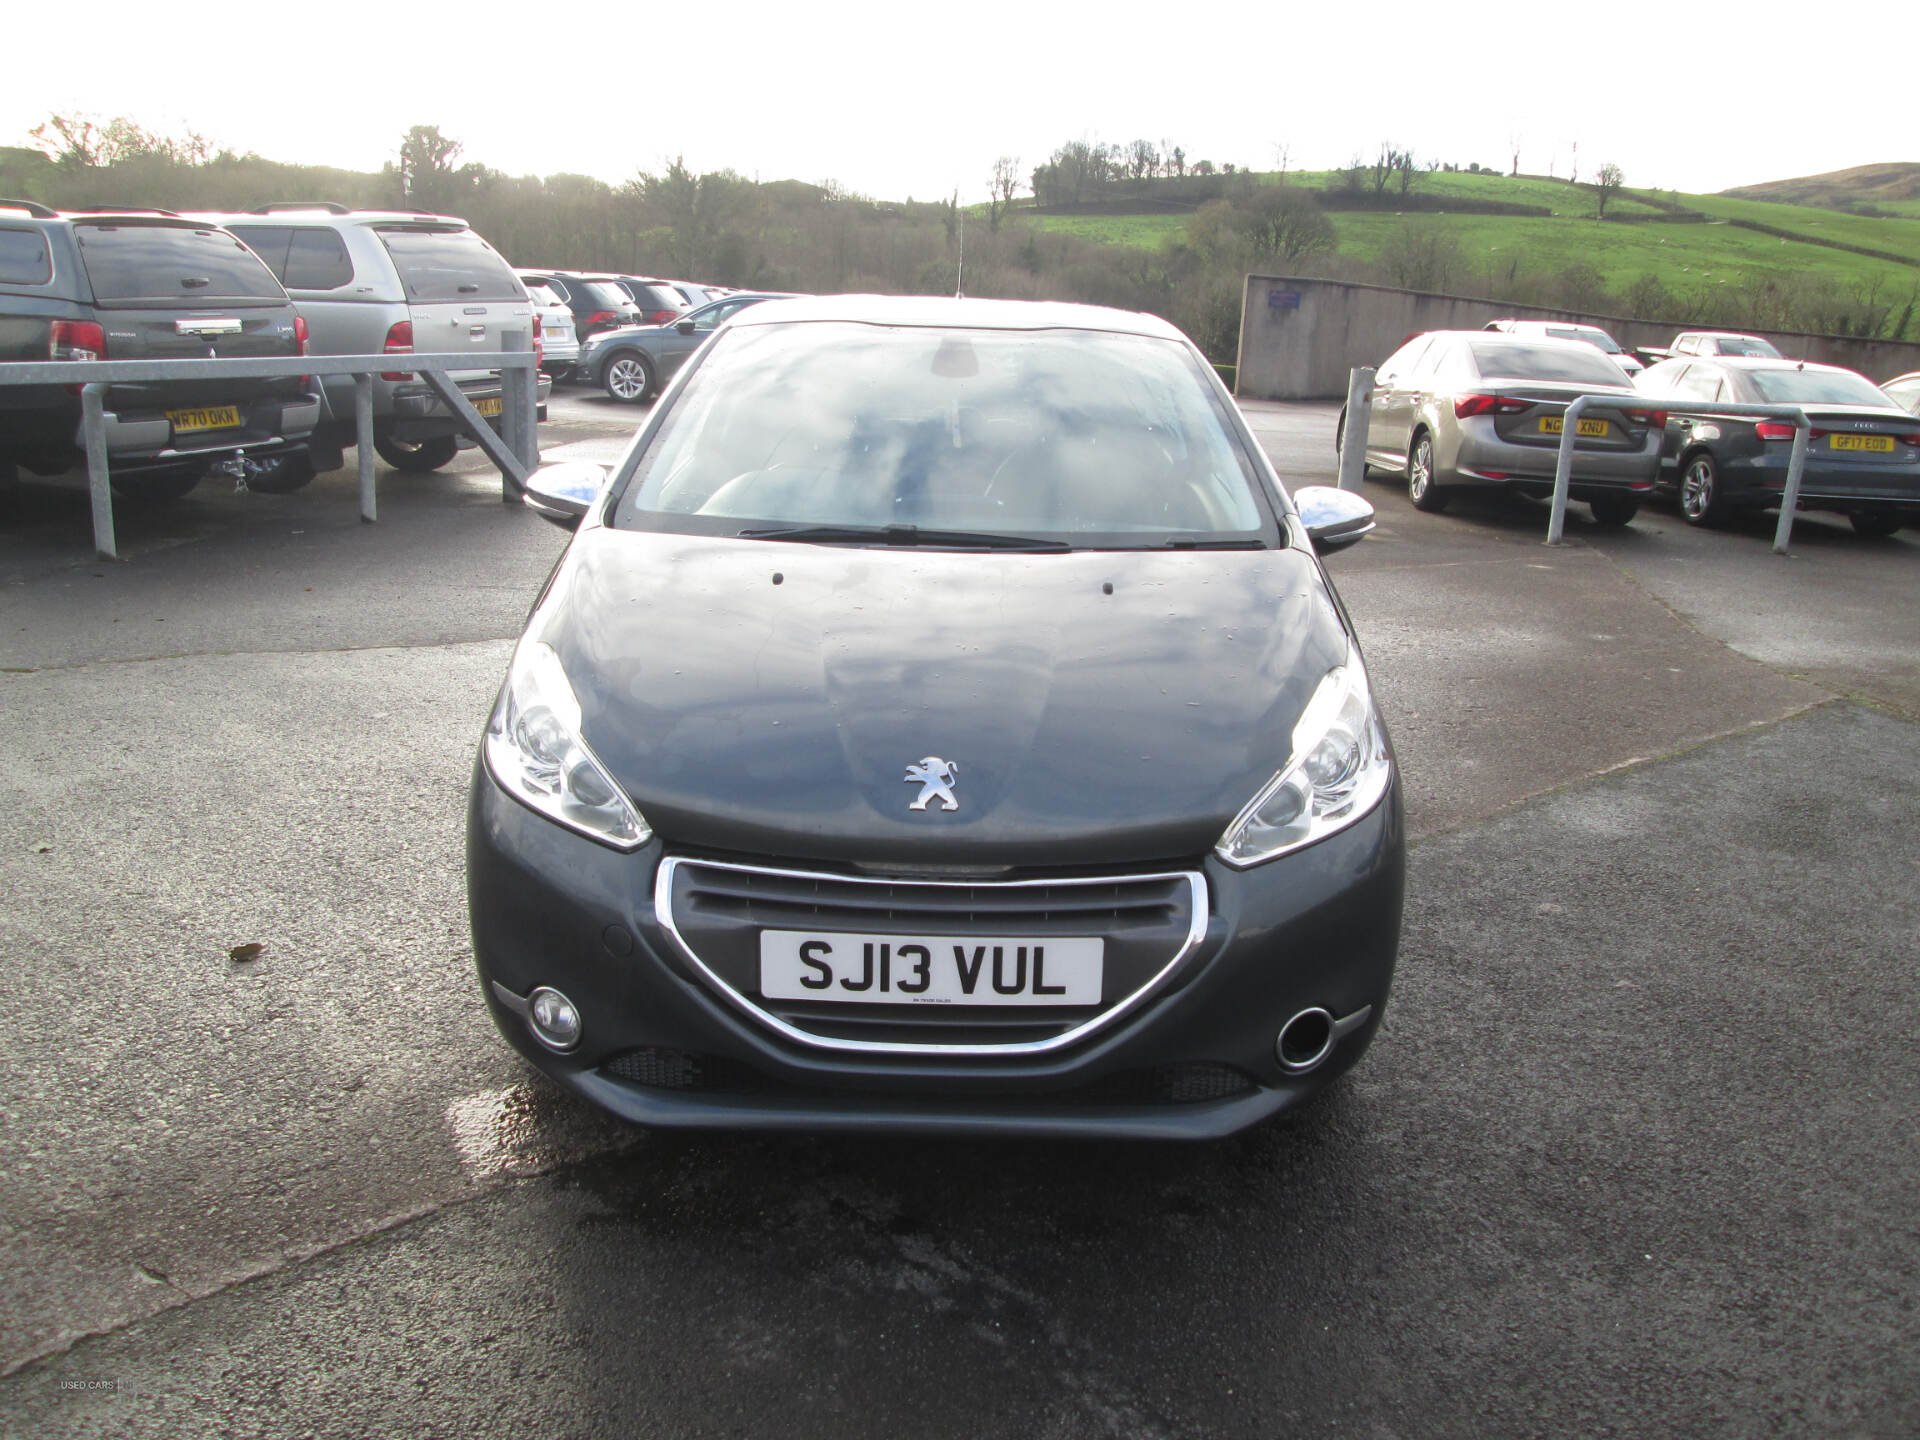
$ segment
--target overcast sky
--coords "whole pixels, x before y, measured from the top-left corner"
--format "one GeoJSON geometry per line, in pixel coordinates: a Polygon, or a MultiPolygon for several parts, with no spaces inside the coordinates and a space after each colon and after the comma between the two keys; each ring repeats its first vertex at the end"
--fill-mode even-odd
{"type": "MultiPolygon", "coordinates": [[[[181,5],[95,0],[83,9],[88,40],[9,67],[0,95],[0,144],[19,144],[52,111],[125,116],[166,134],[197,130],[219,145],[280,160],[377,170],[411,124],[435,124],[466,147],[463,157],[515,175],[581,172],[618,182],[682,154],[695,170],[731,167],[752,178],[830,181],[881,198],[984,197],[996,156],[1018,156],[1024,174],[1065,139],[1174,141],[1193,159],[1275,169],[1284,144],[1292,168],[1330,168],[1389,139],[1427,159],[1507,169],[1517,139],[1522,170],[1566,175],[1577,151],[1581,176],[1618,162],[1629,185],[1706,191],[1881,161],[1912,159],[1908,70],[1920,24],[1913,0],[1829,0],[1809,9],[1681,0],[1660,6],[1294,3],[1130,6],[1092,3],[747,3],[668,6],[443,4],[181,5]]],[[[13,35],[20,63],[35,43],[13,35]]]]}

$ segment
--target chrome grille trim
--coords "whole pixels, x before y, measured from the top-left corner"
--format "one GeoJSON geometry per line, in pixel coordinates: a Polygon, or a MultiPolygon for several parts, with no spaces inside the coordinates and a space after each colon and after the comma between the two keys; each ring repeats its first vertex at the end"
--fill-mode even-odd
{"type": "Polygon", "coordinates": [[[715,993],[758,1023],[797,1044],[821,1050],[888,1055],[1024,1057],[1062,1050],[1109,1026],[1144,1003],[1161,988],[1203,941],[1209,917],[1210,894],[1204,874],[1189,869],[1135,874],[1008,881],[903,879],[819,872],[670,856],[663,859],[656,873],[653,901],[656,922],[715,993]],[[682,866],[839,885],[942,887],[1007,891],[1174,881],[1182,881],[1188,886],[1189,924],[1185,938],[1169,961],[1145,983],[1103,1011],[1063,1033],[1041,1040],[994,1044],[947,1044],[889,1041],[864,1041],[813,1034],[775,1015],[725,981],[705,963],[681,933],[672,912],[673,880],[682,866]]]}

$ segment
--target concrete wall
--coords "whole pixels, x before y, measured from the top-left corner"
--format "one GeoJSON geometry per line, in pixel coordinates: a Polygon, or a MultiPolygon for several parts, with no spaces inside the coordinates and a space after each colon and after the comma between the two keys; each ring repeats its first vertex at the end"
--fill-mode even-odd
{"type": "MultiPolygon", "coordinates": [[[[1507,317],[1576,321],[1604,326],[1623,346],[1666,346],[1682,329],[1699,328],[1670,322],[1645,322],[1328,280],[1248,275],[1245,285],[1235,393],[1261,399],[1343,399],[1351,367],[1380,363],[1411,334],[1440,329],[1481,329],[1489,319],[1507,317]]],[[[1772,340],[1784,355],[1850,367],[1878,382],[1920,367],[1920,344],[1752,330],[1772,340]]]]}

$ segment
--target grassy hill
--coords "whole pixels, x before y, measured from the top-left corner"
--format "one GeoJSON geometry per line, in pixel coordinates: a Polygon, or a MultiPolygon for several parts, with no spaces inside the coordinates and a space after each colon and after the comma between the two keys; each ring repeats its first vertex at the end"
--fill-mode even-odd
{"type": "MultiPolygon", "coordinates": [[[[1460,251],[1446,288],[1509,299],[1525,299],[1523,276],[1533,275],[1536,290],[1551,291],[1551,277],[1573,268],[1589,268],[1615,296],[1658,283],[1690,314],[1712,312],[1732,294],[1761,289],[1798,293],[1819,289],[1850,297],[1871,296],[1900,308],[1920,287],[1920,201],[1893,198],[1902,168],[1920,178],[1920,167],[1862,167],[1879,177],[1882,208],[1912,206],[1912,213],[1875,216],[1751,198],[1750,192],[1711,195],[1623,190],[1611,197],[1606,221],[1597,219],[1593,188],[1547,177],[1448,172],[1422,174],[1415,192],[1469,203],[1497,201],[1544,207],[1551,216],[1343,210],[1325,172],[1295,172],[1287,182],[1316,192],[1338,230],[1338,272],[1365,277],[1397,234],[1413,226],[1450,235],[1460,251]]],[[[1040,228],[1113,244],[1166,249],[1186,238],[1181,215],[1101,214],[1030,217],[1040,228]]]]}
{"type": "Polygon", "coordinates": [[[1862,203],[1893,209],[1893,203],[1920,206],[1920,163],[1898,162],[1853,167],[1848,169],[1727,190],[1724,194],[1732,198],[1809,206],[1840,207],[1862,203]]]}

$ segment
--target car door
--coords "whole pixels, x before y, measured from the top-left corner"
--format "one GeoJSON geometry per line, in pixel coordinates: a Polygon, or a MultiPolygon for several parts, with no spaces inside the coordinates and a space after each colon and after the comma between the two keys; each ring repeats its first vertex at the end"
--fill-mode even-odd
{"type": "Polygon", "coordinates": [[[1376,373],[1370,398],[1369,425],[1366,449],[1369,462],[1388,468],[1398,468],[1404,464],[1409,441],[1410,420],[1414,406],[1412,385],[1417,364],[1433,345],[1434,334],[1428,333],[1411,338],[1383,362],[1376,373]]]}
{"type": "Polygon", "coordinates": [[[677,371],[726,319],[753,302],[746,298],[709,304],[681,317],[681,321],[669,327],[666,335],[657,347],[658,373],[663,381],[677,371]],[[692,334],[680,334],[680,324],[692,321],[692,334]]]}
{"type": "Polygon", "coordinates": [[[1724,378],[1718,367],[1696,360],[1678,368],[1665,387],[1669,393],[1681,399],[1694,410],[1676,409],[1670,412],[1663,442],[1661,464],[1663,472],[1677,465],[1679,455],[1698,439],[1711,442],[1719,439],[1720,429],[1711,417],[1696,413],[1725,398],[1724,378]]]}

